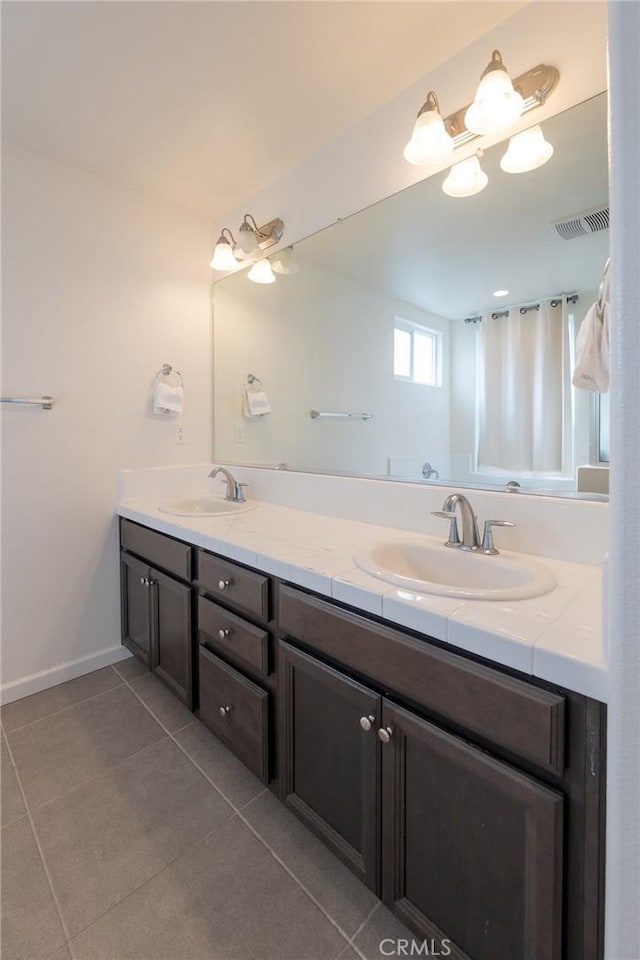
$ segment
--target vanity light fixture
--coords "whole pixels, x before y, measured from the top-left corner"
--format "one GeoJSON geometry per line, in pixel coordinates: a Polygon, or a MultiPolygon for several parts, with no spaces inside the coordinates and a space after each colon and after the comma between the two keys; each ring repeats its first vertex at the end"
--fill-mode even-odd
{"type": "Polygon", "coordinates": [[[553,154],[554,148],[545,138],[540,125],[536,125],[510,138],[507,150],[500,161],[500,166],[503,171],[516,174],[531,171],[541,166],[549,160],[553,154]]]}
{"type": "Polygon", "coordinates": [[[289,246],[274,254],[271,259],[272,270],[281,275],[291,275],[299,273],[300,269],[293,246],[289,246]]]}
{"type": "Polygon", "coordinates": [[[284,223],[280,218],[276,218],[259,227],[251,214],[245,214],[243,221],[238,231],[238,245],[234,251],[235,256],[240,260],[252,259],[256,257],[263,251],[279,242],[284,232],[284,223]]]}
{"type": "Polygon", "coordinates": [[[500,51],[494,50],[490,62],[484,71],[472,105],[465,112],[465,125],[471,132],[481,135],[490,134],[508,128],[520,117],[524,108],[524,100],[521,94],[514,89],[511,79],[504,65],[500,51]]]}
{"type": "Polygon", "coordinates": [[[273,272],[271,264],[268,258],[264,258],[255,262],[247,274],[248,279],[254,282],[262,284],[269,284],[276,281],[276,277],[273,272]]]}
{"type": "Polygon", "coordinates": [[[229,229],[224,227],[214,249],[214,253],[210,263],[211,268],[218,271],[226,271],[235,270],[239,265],[237,260],[233,253],[233,249],[236,245],[233,235],[229,229]],[[230,240],[224,235],[228,234],[230,240]]]}
{"type": "Polygon", "coordinates": [[[454,140],[447,130],[439,109],[438,99],[434,92],[430,91],[418,114],[415,122],[411,139],[404,148],[404,156],[407,162],[416,165],[425,165],[446,157],[454,151],[454,140]]]}
{"type": "Polygon", "coordinates": [[[439,112],[437,99],[434,93],[430,92],[418,115],[411,140],[405,148],[405,160],[415,164],[426,164],[447,156],[446,140],[441,133],[440,121],[444,129],[444,133],[453,143],[454,149],[486,133],[491,133],[509,126],[521,115],[544,105],[559,82],[559,71],[554,67],[542,63],[520,75],[512,82],[504,66],[500,52],[496,50],[482,78],[473,104],[460,108],[443,119],[439,112]],[[442,149],[441,153],[436,152],[436,145],[442,149]]]}
{"type": "Polygon", "coordinates": [[[443,192],[449,196],[460,198],[472,196],[480,192],[487,186],[488,178],[481,167],[478,155],[474,155],[453,165],[442,185],[443,192]]]}
{"type": "Polygon", "coordinates": [[[225,227],[222,231],[214,250],[214,254],[210,264],[212,269],[222,271],[236,270],[245,261],[253,259],[263,251],[277,244],[283,236],[284,228],[284,223],[282,219],[276,218],[259,227],[255,220],[250,214],[246,214],[239,229],[237,243],[231,231],[225,227]]]}

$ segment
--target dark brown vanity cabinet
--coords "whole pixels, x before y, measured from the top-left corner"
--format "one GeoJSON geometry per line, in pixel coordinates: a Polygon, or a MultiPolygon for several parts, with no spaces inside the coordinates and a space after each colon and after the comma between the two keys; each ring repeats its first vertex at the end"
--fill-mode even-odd
{"type": "Polygon", "coordinates": [[[381,722],[381,697],[357,682],[283,642],[280,646],[279,660],[280,690],[281,768],[283,799],[316,833],[320,835],[371,889],[378,890],[380,813],[379,746],[377,731],[381,722]]]}
{"type": "Polygon", "coordinates": [[[282,642],[280,652],[284,801],[409,925],[444,951],[451,947],[453,956],[485,960],[507,957],[511,960],[561,960],[563,795],[406,710],[305,653],[282,642]]]}
{"type": "Polygon", "coordinates": [[[189,582],[184,582],[169,574],[173,572],[187,580],[191,575],[191,547],[125,520],[121,522],[121,547],[122,643],[143,661],[191,710],[194,706],[192,607],[193,601],[193,590],[189,582]],[[141,556],[134,555],[130,550],[138,552],[141,556]]]}
{"type": "Polygon", "coordinates": [[[406,710],[384,701],[381,726],[387,740],[382,746],[382,899],[420,935],[436,942],[441,952],[451,943],[452,955],[482,960],[507,957],[511,960],[559,960],[562,956],[563,795],[406,710]]]}
{"type": "Polygon", "coordinates": [[[199,718],[217,736],[266,784],[271,780],[274,753],[272,712],[276,678],[271,675],[273,662],[270,623],[273,586],[270,577],[199,549],[197,553],[197,578],[201,593],[198,599],[199,718]]]}
{"type": "Polygon", "coordinates": [[[284,585],[280,592],[280,641],[279,661],[280,769],[282,799],[418,936],[457,960],[597,960],[602,954],[602,805],[600,768],[604,747],[603,706],[573,693],[527,682],[284,585]]]}

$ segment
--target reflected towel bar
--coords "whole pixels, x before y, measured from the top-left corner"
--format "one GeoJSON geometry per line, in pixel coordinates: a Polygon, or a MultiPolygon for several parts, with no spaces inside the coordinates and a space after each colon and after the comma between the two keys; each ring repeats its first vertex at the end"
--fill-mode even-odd
{"type": "Polygon", "coordinates": [[[53,408],[54,399],[50,396],[43,396],[40,398],[29,398],[7,397],[1,397],[0,402],[5,403],[36,405],[41,406],[44,410],[49,410],[53,408]]]}
{"type": "Polygon", "coordinates": [[[373,418],[373,414],[362,412],[363,413],[341,412],[322,411],[314,410],[310,410],[310,416],[312,419],[323,418],[347,418],[363,420],[369,420],[373,418]]]}

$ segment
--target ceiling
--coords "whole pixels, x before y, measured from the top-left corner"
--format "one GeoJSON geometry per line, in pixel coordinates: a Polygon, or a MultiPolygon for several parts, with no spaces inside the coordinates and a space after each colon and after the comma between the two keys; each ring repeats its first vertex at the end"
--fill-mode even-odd
{"type": "Polygon", "coordinates": [[[518,10],[524,2],[277,2],[2,2],[2,120],[5,139],[214,220],[255,193],[518,10]]]}
{"type": "Polygon", "coordinates": [[[457,199],[446,196],[440,187],[445,174],[434,175],[295,245],[301,268],[318,265],[396,298],[452,319],[564,292],[596,290],[608,252],[609,231],[566,241],[556,235],[551,222],[608,203],[607,106],[605,93],[547,120],[543,125],[545,135],[554,147],[554,155],[544,166],[527,173],[515,175],[502,172],[498,164],[507,144],[500,144],[488,150],[480,161],[490,180],[483,192],[469,198],[457,199]],[[509,296],[499,300],[492,296],[495,289],[508,289],[509,296]]]}

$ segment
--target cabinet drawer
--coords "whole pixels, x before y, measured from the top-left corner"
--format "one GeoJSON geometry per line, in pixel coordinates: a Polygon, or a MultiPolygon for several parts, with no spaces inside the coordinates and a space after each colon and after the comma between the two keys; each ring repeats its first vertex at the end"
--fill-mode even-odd
{"type": "Polygon", "coordinates": [[[173,539],[167,536],[127,520],[121,520],[121,545],[127,551],[135,554],[149,561],[153,565],[185,580],[190,580],[192,576],[192,549],[189,545],[173,539]]]}
{"type": "Polygon", "coordinates": [[[253,773],[266,783],[269,778],[269,694],[200,645],[199,652],[200,701],[200,719],[215,734],[239,757],[253,773]]]}
{"type": "Polygon", "coordinates": [[[269,634],[264,630],[251,624],[202,596],[198,598],[198,631],[200,644],[210,644],[226,654],[233,660],[239,660],[267,676],[269,670],[268,656],[269,652],[269,634]]]}
{"type": "Polygon", "coordinates": [[[219,597],[231,605],[247,612],[262,620],[269,620],[269,578],[256,572],[246,569],[226,560],[199,550],[198,555],[198,579],[202,588],[215,597],[219,597]]]}
{"type": "Polygon", "coordinates": [[[564,768],[564,698],[389,628],[373,624],[362,617],[340,610],[288,587],[280,589],[280,627],[282,636],[296,639],[357,673],[374,681],[386,691],[403,696],[457,725],[542,767],[560,774],[564,768]]]}

